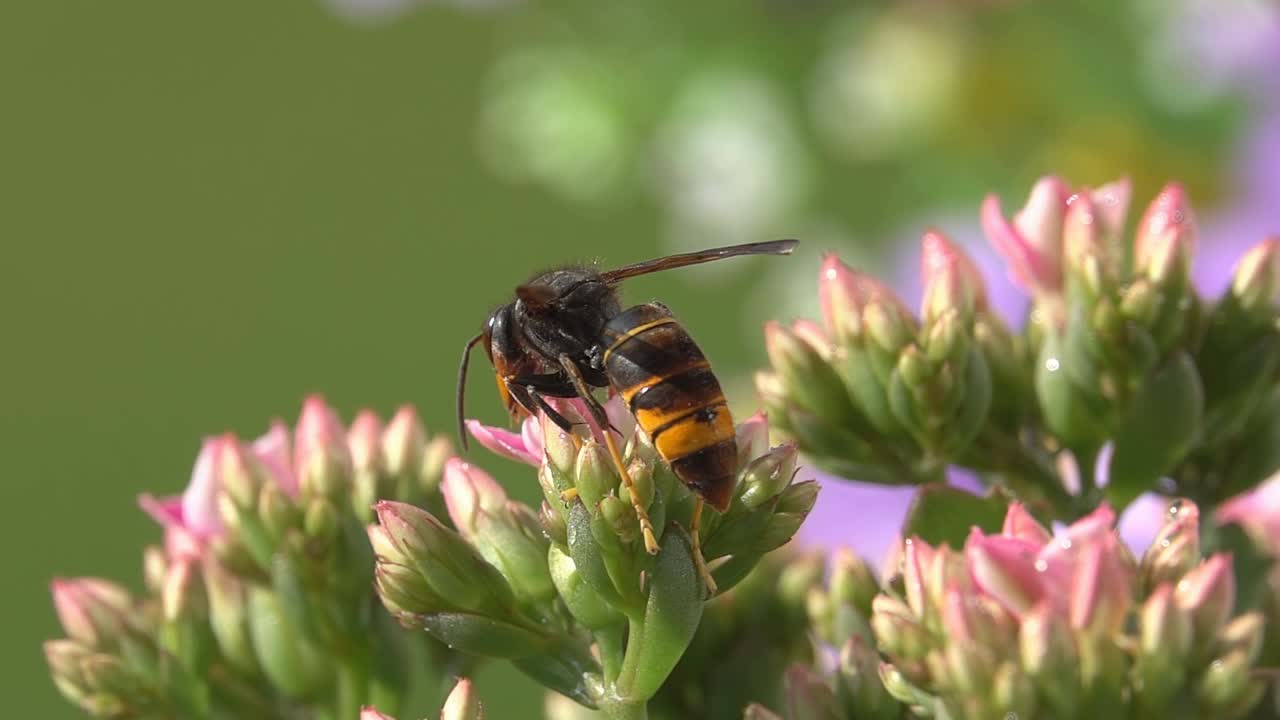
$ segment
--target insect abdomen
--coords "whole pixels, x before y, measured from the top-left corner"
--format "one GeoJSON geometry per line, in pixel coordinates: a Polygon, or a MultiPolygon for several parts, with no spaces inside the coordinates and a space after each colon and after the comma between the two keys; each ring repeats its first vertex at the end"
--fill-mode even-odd
{"type": "Polygon", "coordinates": [[[701,350],[665,307],[655,302],[630,308],[609,321],[604,332],[607,347],[604,357],[605,370],[614,391],[621,395],[663,459],[670,464],[676,476],[720,511],[727,509],[735,483],[737,451],[733,421],[718,382],[701,350]]]}

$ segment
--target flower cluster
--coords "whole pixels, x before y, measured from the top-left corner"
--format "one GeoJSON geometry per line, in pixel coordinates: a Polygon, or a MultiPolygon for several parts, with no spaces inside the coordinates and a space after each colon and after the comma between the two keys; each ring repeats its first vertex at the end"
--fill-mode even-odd
{"type": "Polygon", "coordinates": [[[545,416],[526,418],[519,434],[470,422],[470,432],[480,443],[502,455],[535,465],[545,500],[538,511],[512,500],[486,472],[456,457],[445,465],[442,493],[456,532],[428,512],[402,502],[377,503],[378,523],[368,533],[377,558],[376,585],[385,607],[406,627],[423,628],[450,646],[477,656],[509,659],[518,669],[554,691],[618,717],[638,717],[687,650],[702,618],[707,588],[698,573],[698,547],[720,594],[732,589],[770,552],[790,540],[814,502],[818,486],[812,482],[794,482],[796,454],[793,446],[767,447],[767,426],[759,415],[738,426],[741,472],[732,502],[725,514],[706,514],[694,525],[695,495],[681,484],[615,398],[607,408],[613,427],[607,431],[584,420],[588,415],[566,405],[562,412],[585,428],[581,434],[563,431],[545,416]],[[602,441],[604,432],[619,431],[629,438],[623,458],[633,489],[626,488],[602,441]],[[648,512],[660,551],[655,556],[646,551],[636,505],[648,512]]]}
{"type": "MultiPolygon", "coordinates": [[[[1160,535],[1139,561],[1116,536],[1113,512],[1105,505],[1053,536],[1018,503],[1011,506],[998,533],[973,529],[960,551],[912,537],[903,543],[896,572],[881,591],[855,561],[839,563],[828,586],[812,588],[810,607],[821,638],[841,650],[827,671],[800,666],[788,671],[786,704],[791,718],[899,718],[908,706],[916,716],[954,719],[1124,717],[1242,717],[1258,702],[1267,684],[1251,673],[1262,646],[1262,617],[1256,610],[1233,616],[1237,583],[1228,557],[1219,553],[1203,559],[1199,545],[1199,513],[1194,503],[1173,502],[1160,535]]],[[[758,719],[777,717],[762,707],[746,715],[758,719]]]]}
{"type": "Polygon", "coordinates": [[[1162,489],[1212,504],[1253,485],[1280,466],[1271,438],[1280,405],[1280,332],[1275,300],[1280,290],[1280,239],[1265,239],[1241,257],[1228,290],[1214,302],[1201,298],[1189,281],[1197,234],[1193,213],[1179,184],[1166,186],[1142,215],[1130,246],[1121,242],[1129,198],[1128,182],[1073,189],[1052,176],[1037,183],[1025,207],[1006,220],[994,195],[983,204],[983,226],[1016,280],[1033,296],[1031,323],[1016,335],[987,306],[982,279],[967,256],[938,231],[926,233],[923,244],[924,295],[919,319],[882,283],[829,257],[819,275],[824,324],[801,320],[789,328],[773,325],[765,333],[773,370],[759,374],[756,383],[776,424],[822,467],[847,477],[882,483],[916,483],[938,479],[941,468],[954,464],[980,472],[985,480],[1064,520],[1080,516],[1104,497],[1120,509],[1167,477],[1162,489]],[[1109,458],[1106,488],[1093,481],[1099,457],[1109,458]],[[1080,470],[1080,487],[1070,487],[1062,463],[1080,470]]]}
{"type": "Polygon", "coordinates": [[[462,675],[441,711],[444,720],[478,720],[484,712],[468,675],[483,661],[504,660],[548,689],[546,711],[553,720],[675,718],[836,720],[1134,717],[1245,717],[1263,704],[1280,650],[1280,239],[1266,239],[1244,255],[1222,297],[1205,300],[1189,281],[1196,226],[1182,189],[1170,184],[1147,209],[1130,244],[1121,241],[1130,190],[1120,181],[1092,191],[1046,177],[1010,220],[991,197],[982,209],[985,230],[1032,301],[1031,321],[1015,332],[992,310],[982,278],[970,258],[938,230],[924,235],[922,310],[915,314],[883,283],[828,257],[819,275],[822,322],[770,323],[764,332],[771,368],[756,377],[767,410],[736,426],[737,474],[727,510],[713,513],[680,481],[616,396],[598,423],[581,400],[556,401],[555,414],[526,417],[516,432],[467,421],[470,436],[497,454],[532,467],[543,498],[536,509],[513,499],[495,478],[428,435],[410,408],[386,423],[364,411],[347,428],[320,398],[309,398],[294,429],[278,423],[253,443],[226,434],[206,441],[184,494],[140,503],[165,528],[165,544],[145,551],[145,594],[96,577],[53,581],[54,606],[68,637],[44,646],[56,686],[94,717],[358,717],[374,720],[402,712],[410,675],[462,675]],[[818,483],[796,480],[801,452],[830,471],[863,481],[918,486],[884,579],[852,552],[784,549],[816,503],[818,483]],[[1174,495],[1153,542],[1137,558],[1116,532],[1116,510],[1152,490],[1174,495]],[[977,475],[985,495],[941,482],[956,467],[977,475]],[[412,669],[404,651],[423,643],[436,667],[412,669]]]}
{"type": "Polygon", "coordinates": [[[111,581],[92,578],[53,581],[53,603],[68,639],[49,641],[44,648],[56,685],[66,697],[96,717],[293,717],[291,706],[354,716],[364,702],[402,696],[406,680],[402,668],[384,661],[403,652],[392,622],[374,611],[375,597],[369,586],[374,561],[362,528],[372,517],[371,502],[380,497],[430,504],[439,502],[438,487],[450,443],[441,437],[430,441],[413,408],[403,407],[385,427],[376,415],[366,410],[346,429],[322,398],[308,398],[293,432],[280,422],[251,444],[227,434],[205,441],[186,491],[178,498],[141,498],[142,507],[165,526],[165,546],[146,548],[144,567],[147,592],[138,598],[111,581]]]}

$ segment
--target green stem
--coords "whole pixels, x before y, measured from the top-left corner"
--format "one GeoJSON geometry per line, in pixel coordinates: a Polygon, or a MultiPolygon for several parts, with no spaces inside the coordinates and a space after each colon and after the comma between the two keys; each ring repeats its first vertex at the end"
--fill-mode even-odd
{"type": "Polygon", "coordinates": [[[335,713],[338,718],[352,718],[358,716],[367,694],[369,677],[367,663],[361,662],[362,658],[354,657],[348,657],[341,662],[337,671],[337,682],[335,706],[335,713]]]}
{"type": "Polygon", "coordinates": [[[601,703],[599,708],[601,716],[607,720],[647,720],[648,716],[647,709],[647,703],[643,702],[632,703],[619,701],[608,701],[601,703]]]}

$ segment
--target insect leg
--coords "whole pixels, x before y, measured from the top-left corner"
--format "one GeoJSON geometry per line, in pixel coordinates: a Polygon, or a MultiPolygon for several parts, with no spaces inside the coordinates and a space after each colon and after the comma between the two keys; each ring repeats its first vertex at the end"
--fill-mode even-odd
{"type": "MultiPolygon", "coordinates": [[[[660,549],[647,511],[639,502],[639,493],[634,490],[633,482],[628,472],[612,432],[603,432],[606,446],[618,472],[631,497],[632,503],[639,520],[646,550],[650,554],[656,554],[660,549]]],[[[567,354],[561,354],[558,359],[568,378],[572,383],[578,394],[588,407],[599,426],[603,428],[609,428],[610,424],[606,413],[587,385],[579,369],[567,354]]]]}
{"type": "Polygon", "coordinates": [[[708,568],[700,548],[700,522],[705,503],[701,495],[695,494],[695,504],[689,530],[692,547],[692,553],[696,568],[708,592],[708,597],[714,596],[717,591],[717,585],[708,568]]]}
{"type": "Polygon", "coordinates": [[[572,433],[573,423],[552,407],[546,401],[542,394],[535,390],[530,389],[529,394],[538,409],[545,413],[548,418],[563,431],[572,433]]]}

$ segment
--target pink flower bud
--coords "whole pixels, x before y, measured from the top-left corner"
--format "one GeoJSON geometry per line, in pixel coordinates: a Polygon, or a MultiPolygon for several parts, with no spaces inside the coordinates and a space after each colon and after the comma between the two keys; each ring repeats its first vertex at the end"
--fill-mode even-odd
{"type": "Polygon", "coordinates": [[[1117,257],[1106,237],[1102,219],[1095,208],[1090,194],[1082,193],[1072,196],[1064,222],[1063,237],[1065,265],[1078,277],[1084,280],[1088,287],[1095,292],[1099,292],[1115,277],[1117,257]]]}
{"type": "Polygon", "coordinates": [[[361,710],[359,720],[396,720],[393,716],[387,715],[378,711],[374,706],[364,706],[361,710]]]}
{"type": "Polygon", "coordinates": [[[411,476],[422,472],[427,438],[426,431],[413,405],[402,405],[383,430],[381,441],[381,452],[387,473],[397,477],[411,476]]]}
{"type": "Polygon", "coordinates": [[[318,495],[329,495],[338,491],[349,478],[351,471],[351,458],[342,425],[335,411],[319,395],[312,395],[305,400],[295,431],[294,456],[294,469],[302,489],[318,495]]]}
{"type": "Polygon", "coordinates": [[[50,585],[55,610],[64,631],[69,637],[85,646],[96,649],[107,649],[114,645],[116,639],[125,626],[126,618],[132,607],[132,598],[126,589],[112,582],[96,578],[79,578],[67,579],[55,578],[50,585]]]}
{"type": "Polygon", "coordinates": [[[298,495],[298,479],[293,469],[292,452],[289,429],[284,422],[274,421],[268,431],[252,443],[253,452],[266,468],[285,495],[292,498],[298,495]]]}
{"type": "Polygon", "coordinates": [[[371,473],[379,473],[382,467],[381,446],[382,426],[380,418],[373,411],[366,409],[358,413],[347,432],[347,440],[353,467],[356,472],[371,473]]]}
{"type": "Polygon", "coordinates": [[[1134,267],[1138,273],[1159,282],[1174,278],[1185,276],[1188,271],[1196,240],[1196,227],[1190,205],[1182,186],[1176,183],[1169,183],[1149,206],[1139,224],[1135,238],[1134,253],[1134,267]]]}
{"type": "Polygon", "coordinates": [[[1015,282],[1032,294],[1053,294],[1060,290],[1062,283],[1061,264],[1063,220],[1066,213],[1070,189],[1059,179],[1049,175],[1036,183],[1025,206],[1009,222],[1004,216],[997,196],[989,194],[982,204],[981,217],[984,231],[989,241],[1004,259],[1015,282]]]}
{"type": "Polygon", "coordinates": [[[985,310],[987,306],[985,283],[973,261],[956,245],[940,231],[929,231],[922,238],[922,276],[925,285],[922,313],[926,325],[953,307],[966,317],[977,311],[985,310]]]}
{"type": "Polygon", "coordinates": [[[746,420],[738,424],[736,430],[736,438],[739,451],[739,467],[744,467],[751,460],[761,455],[769,449],[769,427],[766,412],[758,411],[746,420]]]}
{"type": "Polygon", "coordinates": [[[831,342],[820,325],[810,320],[800,319],[793,322],[792,331],[796,336],[808,344],[824,359],[830,359],[834,353],[831,342]]]}
{"type": "Polygon", "coordinates": [[[221,444],[228,441],[224,436],[205,441],[198,456],[187,487],[182,494],[181,509],[182,525],[198,536],[212,536],[221,532],[222,524],[217,508],[218,485],[216,476],[215,459],[221,451],[221,444]]]}
{"type": "Polygon", "coordinates": [[[1085,190],[1081,194],[1087,194],[1091,201],[1099,231],[1104,240],[1112,241],[1119,236],[1124,227],[1131,196],[1131,181],[1127,178],[1121,178],[1091,190],[1085,190]]]}
{"type": "Polygon", "coordinates": [[[450,518],[460,534],[469,539],[475,534],[478,512],[495,513],[500,511],[507,503],[507,495],[501,486],[487,472],[456,457],[446,462],[441,490],[450,518]]]}
{"type": "Polygon", "coordinates": [[[198,560],[190,557],[181,559],[169,564],[161,590],[161,608],[164,619],[169,622],[175,622],[190,616],[196,599],[194,595],[198,592],[199,577],[198,560]]]}
{"type": "Polygon", "coordinates": [[[1235,523],[1241,525],[1250,535],[1254,541],[1273,555],[1280,555],[1280,474],[1276,474],[1256,487],[1232,498],[1221,504],[1214,515],[1219,523],[1235,523]]]}
{"type": "Polygon", "coordinates": [[[1020,539],[1036,545],[1042,546],[1051,541],[1052,536],[1026,509],[1022,503],[1015,502],[1010,504],[1004,522],[1001,534],[1007,537],[1020,539]]]}
{"type": "Polygon", "coordinates": [[[844,338],[856,336],[860,331],[863,300],[858,287],[858,274],[839,260],[837,256],[832,254],[825,257],[819,276],[819,298],[825,326],[830,336],[836,338],[844,338]]]}
{"type": "Polygon", "coordinates": [[[1219,552],[1188,573],[1175,587],[1175,598],[1178,606],[1191,615],[1193,634],[1196,646],[1202,650],[1208,648],[1220,629],[1230,616],[1235,600],[1235,579],[1229,555],[1219,552]]]}
{"type": "Polygon", "coordinates": [[[1243,306],[1250,308],[1268,308],[1273,305],[1280,291],[1280,236],[1271,236],[1249,249],[1241,259],[1235,269],[1231,291],[1239,300],[1243,306]]]}
{"type": "Polygon", "coordinates": [[[936,550],[918,537],[912,537],[903,542],[903,580],[907,604],[918,617],[925,617],[928,607],[928,595],[927,578],[936,550]]]}
{"type": "Polygon", "coordinates": [[[1119,543],[1113,536],[1106,541],[1091,543],[1083,547],[1076,563],[1068,600],[1069,616],[1072,626],[1077,629],[1109,633],[1117,630],[1124,621],[1126,612],[1132,600],[1133,584],[1133,571],[1118,557],[1119,543]]]}
{"type": "Polygon", "coordinates": [[[975,527],[966,542],[965,551],[972,579],[979,589],[997,601],[1018,618],[1046,596],[1038,564],[1037,546],[1024,540],[999,536],[985,536],[975,527]]]}
{"type": "Polygon", "coordinates": [[[483,720],[483,707],[475,693],[471,680],[464,678],[460,678],[447,698],[441,712],[441,720],[483,720]]]}

